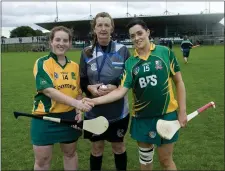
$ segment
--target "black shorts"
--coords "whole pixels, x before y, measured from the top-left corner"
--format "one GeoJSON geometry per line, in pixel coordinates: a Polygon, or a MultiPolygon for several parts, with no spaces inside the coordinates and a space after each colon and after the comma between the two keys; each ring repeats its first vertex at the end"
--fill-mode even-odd
{"type": "Polygon", "coordinates": [[[96,135],[90,132],[86,131],[84,131],[84,139],[88,139],[92,142],[94,142],[102,140],[107,140],[109,142],[123,142],[123,140],[128,128],[130,115],[129,114],[124,118],[122,119],[109,124],[107,131],[100,135],[96,135]]]}
{"type": "Polygon", "coordinates": [[[183,52],[183,57],[187,57],[188,59],[190,52],[190,50],[188,49],[184,49],[183,52]]]}

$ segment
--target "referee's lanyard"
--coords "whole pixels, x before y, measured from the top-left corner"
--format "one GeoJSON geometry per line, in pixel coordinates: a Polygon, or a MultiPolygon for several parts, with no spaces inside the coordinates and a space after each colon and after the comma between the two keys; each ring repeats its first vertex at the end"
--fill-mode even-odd
{"type": "MultiPolygon", "coordinates": [[[[107,46],[107,48],[105,52],[103,52],[101,48],[100,48],[103,54],[103,59],[100,66],[99,65],[98,60],[97,62],[97,58],[96,57],[96,61],[98,76],[98,80],[97,80],[99,84],[100,82],[100,74],[105,63],[106,58],[109,56],[109,53],[107,53],[109,46],[107,46]]],[[[96,55],[97,57],[98,48],[99,48],[97,44],[96,49],[96,55]]]]}

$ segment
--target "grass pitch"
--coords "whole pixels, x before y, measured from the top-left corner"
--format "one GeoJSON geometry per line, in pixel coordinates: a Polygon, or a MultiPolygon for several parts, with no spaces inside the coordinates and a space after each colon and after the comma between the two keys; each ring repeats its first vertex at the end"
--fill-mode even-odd
{"type": "MultiPolygon", "coordinates": [[[[182,58],[182,53],[178,47],[173,48],[180,65],[187,94],[187,112],[190,113],[208,102],[213,101],[216,103],[216,110],[210,109],[198,116],[190,122],[186,128],[181,130],[179,141],[175,144],[174,160],[179,170],[224,170],[224,46],[203,46],[191,50],[189,64],[185,65],[182,58]]],[[[36,59],[47,54],[45,53],[29,52],[19,52],[15,53],[2,53],[2,115],[1,119],[2,139],[1,144],[2,170],[33,170],[34,157],[30,140],[30,118],[20,118],[16,120],[13,115],[13,111],[31,112],[33,100],[35,93],[35,87],[33,73],[33,66],[36,59]]],[[[138,152],[136,142],[130,138],[129,132],[125,138],[128,156],[128,170],[139,170],[138,152]]],[[[79,170],[89,170],[90,141],[80,138],[78,144],[79,170]]],[[[103,165],[102,169],[106,170],[114,170],[114,159],[109,142],[106,144],[103,161],[103,165]]],[[[54,151],[51,169],[58,170],[63,170],[62,154],[57,143],[54,148],[54,151]]],[[[69,58],[79,63],[80,51],[72,51],[67,54],[69,58]]],[[[154,169],[161,169],[158,162],[157,153],[154,157],[154,169]]]]}

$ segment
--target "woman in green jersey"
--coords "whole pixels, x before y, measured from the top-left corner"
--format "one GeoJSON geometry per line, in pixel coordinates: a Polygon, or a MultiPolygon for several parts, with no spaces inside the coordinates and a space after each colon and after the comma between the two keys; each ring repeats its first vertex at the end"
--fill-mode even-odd
{"type": "MultiPolygon", "coordinates": [[[[85,111],[90,111],[93,105],[89,102],[83,103],[82,100],[80,85],[79,65],[67,58],[65,54],[71,46],[72,42],[72,34],[70,30],[63,26],[59,26],[52,29],[50,33],[50,40],[51,52],[47,55],[38,59],[35,63],[33,71],[35,79],[37,93],[34,98],[33,115],[44,115],[53,117],[74,120],[72,119],[81,120],[81,114],[80,110],[85,111]]],[[[77,170],[77,165],[76,142],[81,135],[81,131],[73,128],[70,126],[33,118],[31,122],[31,136],[35,159],[34,170],[49,170],[52,157],[53,145],[60,142],[60,146],[63,153],[64,170],[77,170]]]]}
{"type": "Polygon", "coordinates": [[[173,52],[168,47],[152,44],[149,40],[150,32],[145,22],[139,19],[134,19],[128,24],[129,34],[135,48],[134,53],[125,63],[125,69],[122,77],[120,86],[115,90],[104,96],[92,99],[84,99],[87,101],[92,102],[96,105],[112,102],[121,98],[127,93],[129,89],[132,89],[133,99],[133,109],[132,111],[133,115],[130,129],[131,137],[136,140],[139,148],[139,159],[141,166],[141,170],[152,170],[152,164],[154,152],[154,145],[156,145],[161,166],[166,170],[176,170],[176,166],[173,160],[173,152],[174,142],[176,142],[178,138],[178,134],[177,132],[171,140],[167,140],[160,137],[156,130],[156,124],[158,119],[171,120],[178,119],[183,128],[187,123],[186,106],[186,100],[185,87],[182,78],[179,66],[173,52]],[[176,88],[177,100],[175,100],[172,85],[173,82],[176,88]]]}

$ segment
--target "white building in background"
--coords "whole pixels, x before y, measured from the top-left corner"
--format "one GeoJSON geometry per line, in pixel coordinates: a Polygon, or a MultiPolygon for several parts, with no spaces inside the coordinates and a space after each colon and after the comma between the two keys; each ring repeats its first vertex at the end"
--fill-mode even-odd
{"type": "Polygon", "coordinates": [[[25,43],[34,43],[43,42],[47,40],[47,37],[45,36],[39,36],[37,37],[25,37],[9,38],[3,38],[1,42],[3,44],[10,44],[25,43]],[[20,41],[21,39],[21,43],[20,41]]]}

